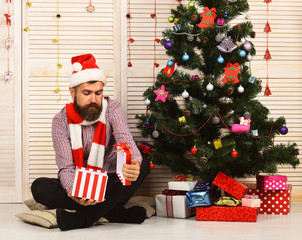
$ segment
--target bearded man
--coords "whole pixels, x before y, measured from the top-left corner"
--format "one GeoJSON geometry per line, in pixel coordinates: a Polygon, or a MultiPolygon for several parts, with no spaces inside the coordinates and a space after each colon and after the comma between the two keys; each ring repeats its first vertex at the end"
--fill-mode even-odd
{"type": "Polygon", "coordinates": [[[50,178],[39,178],[34,181],[31,187],[32,193],[35,200],[51,209],[57,209],[56,214],[58,226],[62,231],[66,230],[89,227],[103,217],[111,222],[128,223],[142,223],[146,217],[146,212],[144,208],[136,206],[127,209],[123,207],[149,173],[150,165],[147,159],[143,158],[134,141],[128,127],[119,102],[103,96],[103,88],[106,83],[105,73],[97,66],[94,55],[88,54],[72,57],[71,63],[74,69],[69,82],[69,90],[73,101],[69,103],[59,112],[54,116],[52,124],[52,138],[58,172],[58,179],[50,178]],[[104,202],[84,198],[74,197],[71,193],[75,176],[75,167],[83,167],[95,169],[101,169],[107,172],[108,177],[104,202]],[[123,186],[116,173],[116,166],[117,156],[114,145],[122,142],[126,143],[130,148],[132,159],[130,164],[123,164],[122,173],[126,180],[132,181],[130,186],[123,186]]]}

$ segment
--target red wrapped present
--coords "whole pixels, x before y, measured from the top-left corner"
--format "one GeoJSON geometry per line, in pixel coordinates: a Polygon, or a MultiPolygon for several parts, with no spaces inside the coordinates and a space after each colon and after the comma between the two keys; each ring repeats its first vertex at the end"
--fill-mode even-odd
{"type": "Polygon", "coordinates": [[[142,142],[140,146],[140,149],[144,154],[149,155],[151,154],[151,151],[152,145],[146,142],[142,142]]]}
{"type": "Polygon", "coordinates": [[[130,147],[127,147],[126,143],[121,142],[113,146],[117,146],[117,150],[114,152],[117,152],[117,160],[116,169],[116,173],[123,185],[126,186],[131,185],[131,181],[128,180],[123,176],[122,169],[124,163],[129,164],[131,164],[131,158],[130,147]]]}
{"type": "Polygon", "coordinates": [[[274,214],[285,215],[289,214],[291,205],[291,194],[292,186],[291,184],[287,184],[285,190],[270,190],[258,189],[256,188],[256,184],[252,183],[245,184],[249,187],[248,192],[248,194],[254,194],[259,195],[260,201],[261,199],[261,204],[259,209],[259,214],[274,214]]]}
{"type": "Polygon", "coordinates": [[[256,177],[257,183],[257,187],[258,189],[273,190],[285,190],[286,188],[287,176],[277,175],[257,175],[256,177]]]}
{"type": "Polygon", "coordinates": [[[247,189],[247,187],[232,178],[221,172],[219,172],[215,178],[213,182],[213,184],[214,184],[222,189],[237,199],[241,199],[245,193],[247,189]]]}
{"type": "Polygon", "coordinates": [[[217,221],[236,222],[256,222],[257,220],[257,209],[255,208],[240,206],[233,207],[215,206],[211,206],[207,207],[197,207],[196,210],[196,220],[199,221],[217,221]]]}
{"type": "Polygon", "coordinates": [[[81,168],[76,168],[75,178],[72,191],[72,196],[83,198],[91,199],[102,202],[104,200],[106,189],[108,177],[107,176],[107,172],[99,170],[89,169],[83,167],[81,168]]]}

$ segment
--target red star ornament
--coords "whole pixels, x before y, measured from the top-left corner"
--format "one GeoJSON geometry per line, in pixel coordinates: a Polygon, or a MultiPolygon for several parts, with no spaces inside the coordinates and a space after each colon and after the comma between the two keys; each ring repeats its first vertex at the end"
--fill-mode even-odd
{"type": "Polygon", "coordinates": [[[165,86],[163,85],[162,84],[161,89],[157,90],[154,90],[154,92],[157,96],[155,100],[155,101],[159,101],[160,100],[165,103],[166,102],[166,98],[169,93],[166,91],[165,90],[165,86]]]}

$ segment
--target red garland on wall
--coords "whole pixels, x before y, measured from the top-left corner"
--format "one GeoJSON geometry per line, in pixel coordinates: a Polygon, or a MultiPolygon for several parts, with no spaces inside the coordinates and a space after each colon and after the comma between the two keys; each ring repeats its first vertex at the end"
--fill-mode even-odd
{"type": "Polygon", "coordinates": [[[156,43],[157,45],[160,41],[160,39],[158,39],[156,35],[157,35],[157,17],[156,12],[157,14],[156,0],[154,0],[154,11],[151,15],[150,13],[151,19],[152,17],[155,21],[154,32],[154,56],[153,73],[153,82],[155,82],[155,68],[156,68],[160,65],[157,63],[156,54],[156,43]]]}
{"type": "Polygon", "coordinates": [[[269,3],[273,0],[265,0],[263,1],[267,3],[267,22],[264,29],[264,33],[265,31],[267,36],[266,47],[266,51],[264,57],[265,60],[266,58],[267,75],[267,81],[265,90],[264,95],[268,96],[272,94],[271,93],[270,89],[268,85],[269,80],[268,71],[269,67],[268,66],[268,61],[272,58],[268,48],[269,48],[269,33],[271,32],[271,28],[269,22],[269,3]]]}
{"type": "Polygon", "coordinates": [[[7,13],[4,14],[6,21],[5,20],[8,29],[7,38],[5,45],[5,47],[7,50],[7,70],[5,73],[4,79],[5,83],[9,82],[11,79],[13,74],[10,70],[10,48],[11,50],[13,40],[10,35],[10,28],[12,23],[10,11],[11,0],[6,0],[7,6],[7,13]]]}
{"type": "Polygon", "coordinates": [[[127,17],[128,27],[128,39],[127,43],[128,53],[128,67],[132,67],[131,58],[130,44],[134,42],[134,40],[131,36],[131,28],[130,21],[131,17],[130,10],[130,0],[128,0],[127,8],[128,6],[128,8],[126,16],[127,17]]]}

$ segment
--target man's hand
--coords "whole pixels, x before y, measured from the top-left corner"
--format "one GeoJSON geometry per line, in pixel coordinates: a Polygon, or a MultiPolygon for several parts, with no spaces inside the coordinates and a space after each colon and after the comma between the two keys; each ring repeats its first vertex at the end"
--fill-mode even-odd
{"type": "Polygon", "coordinates": [[[100,202],[92,199],[81,198],[72,196],[71,195],[71,190],[68,194],[68,196],[74,200],[76,202],[81,205],[86,206],[94,205],[100,202]]]}
{"type": "Polygon", "coordinates": [[[136,181],[139,175],[140,171],[140,164],[136,159],[132,159],[131,162],[131,164],[128,164],[124,163],[123,166],[122,171],[124,178],[130,181],[136,181]]]}

